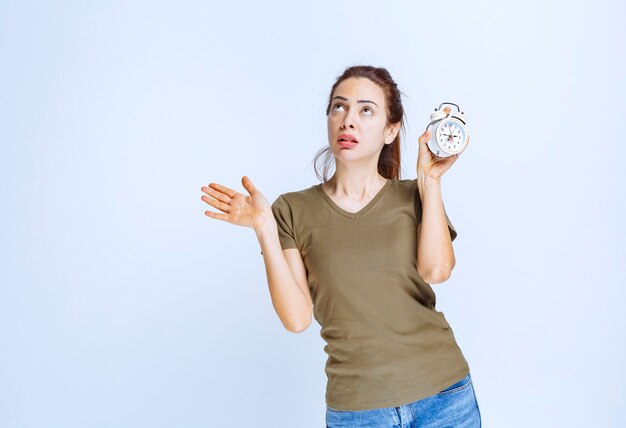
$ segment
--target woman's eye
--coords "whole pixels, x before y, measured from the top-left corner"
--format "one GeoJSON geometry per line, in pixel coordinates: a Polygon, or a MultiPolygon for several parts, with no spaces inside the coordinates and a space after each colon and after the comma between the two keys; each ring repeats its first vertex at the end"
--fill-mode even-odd
{"type": "MultiPolygon", "coordinates": [[[[362,111],[368,111],[370,116],[372,113],[373,115],[373,109],[372,109],[369,107],[364,107],[362,111]]],[[[333,106],[333,109],[337,110],[337,107],[344,107],[343,105],[338,103],[333,106]]]]}

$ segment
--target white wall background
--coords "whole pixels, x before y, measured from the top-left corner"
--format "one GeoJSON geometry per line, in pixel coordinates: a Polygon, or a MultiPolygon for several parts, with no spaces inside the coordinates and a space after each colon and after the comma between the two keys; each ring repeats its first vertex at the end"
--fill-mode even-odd
{"type": "Polygon", "coordinates": [[[403,155],[403,178],[414,178],[418,139],[433,108],[444,100],[459,103],[470,119],[471,146],[443,178],[444,203],[460,237],[455,241],[457,266],[450,280],[436,286],[439,309],[444,311],[469,362],[485,427],[626,427],[625,266],[625,57],[624,3],[619,1],[431,2],[383,2],[358,0],[308,2],[49,2],[3,1],[0,5],[0,232],[0,427],[324,427],[325,356],[317,322],[299,336],[284,330],[271,305],[262,258],[254,231],[205,217],[200,187],[214,181],[244,192],[240,178],[247,174],[271,202],[281,193],[317,184],[310,161],[317,150],[327,144],[325,102],[334,79],[350,64],[386,66],[404,93],[409,124],[403,155]]]}

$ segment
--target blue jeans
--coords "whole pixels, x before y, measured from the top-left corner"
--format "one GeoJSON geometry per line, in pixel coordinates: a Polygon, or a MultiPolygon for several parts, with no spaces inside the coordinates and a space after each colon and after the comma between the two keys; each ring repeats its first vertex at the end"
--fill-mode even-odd
{"type": "Polygon", "coordinates": [[[326,428],[347,427],[413,428],[472,428],[481,427],[481,417],[470,374],[468,374],[465,378],[436,394],[414,402],[397,407],[392,407],[354,411],[333,409],[327,406],[326,411],[326,428]]]}

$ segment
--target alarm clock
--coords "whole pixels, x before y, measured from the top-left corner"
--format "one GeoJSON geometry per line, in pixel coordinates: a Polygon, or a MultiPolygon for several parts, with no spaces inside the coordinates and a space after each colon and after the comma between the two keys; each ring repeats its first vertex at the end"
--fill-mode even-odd
{"type": "Polygon", "coordinates": [[[430,151],[435,155],[443,158],[459,154],[464,150],[468,143],[469,135],[464,114],[456,104],[445,102],[440,104],[430,116],[430,122],[426,128],[427,131],[430,128],[431,137],[427,144],[430,151]],[[454,105],[458,111],[448,113],[441,107],[447,104],[454,105]]]}

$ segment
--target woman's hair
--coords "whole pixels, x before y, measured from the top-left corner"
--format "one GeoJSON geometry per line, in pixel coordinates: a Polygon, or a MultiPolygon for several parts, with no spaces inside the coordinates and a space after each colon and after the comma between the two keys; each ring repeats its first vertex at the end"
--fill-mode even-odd
{"type": "MultiPolygon", "coordinates": [[[[326,110],[327,117],[330,111],[334,91],[341,82],[352,77],[367,78],[380,87],[384,93],[385,99],[387,119],[387,126],[401,121],[401,129],[391,144],[385,144],[382,149],[378,161],[378,172],[387,179],[399,179],[401,162],[400,145],[400,133],[405,134],[405,114],[401,99],[401,92],[386,68],[360,65],[348,67],[337,79],[333,85],[330,93],[326,110]]],[[[328,145],[318,151],[314,158],[314,168],[316,176],[325,183],[328,179],[328,170],[334,163],[334,157],[328,145]],[[317,163],[321,156],[323,156],[323,171],[320,176],[317,163]]]]}

